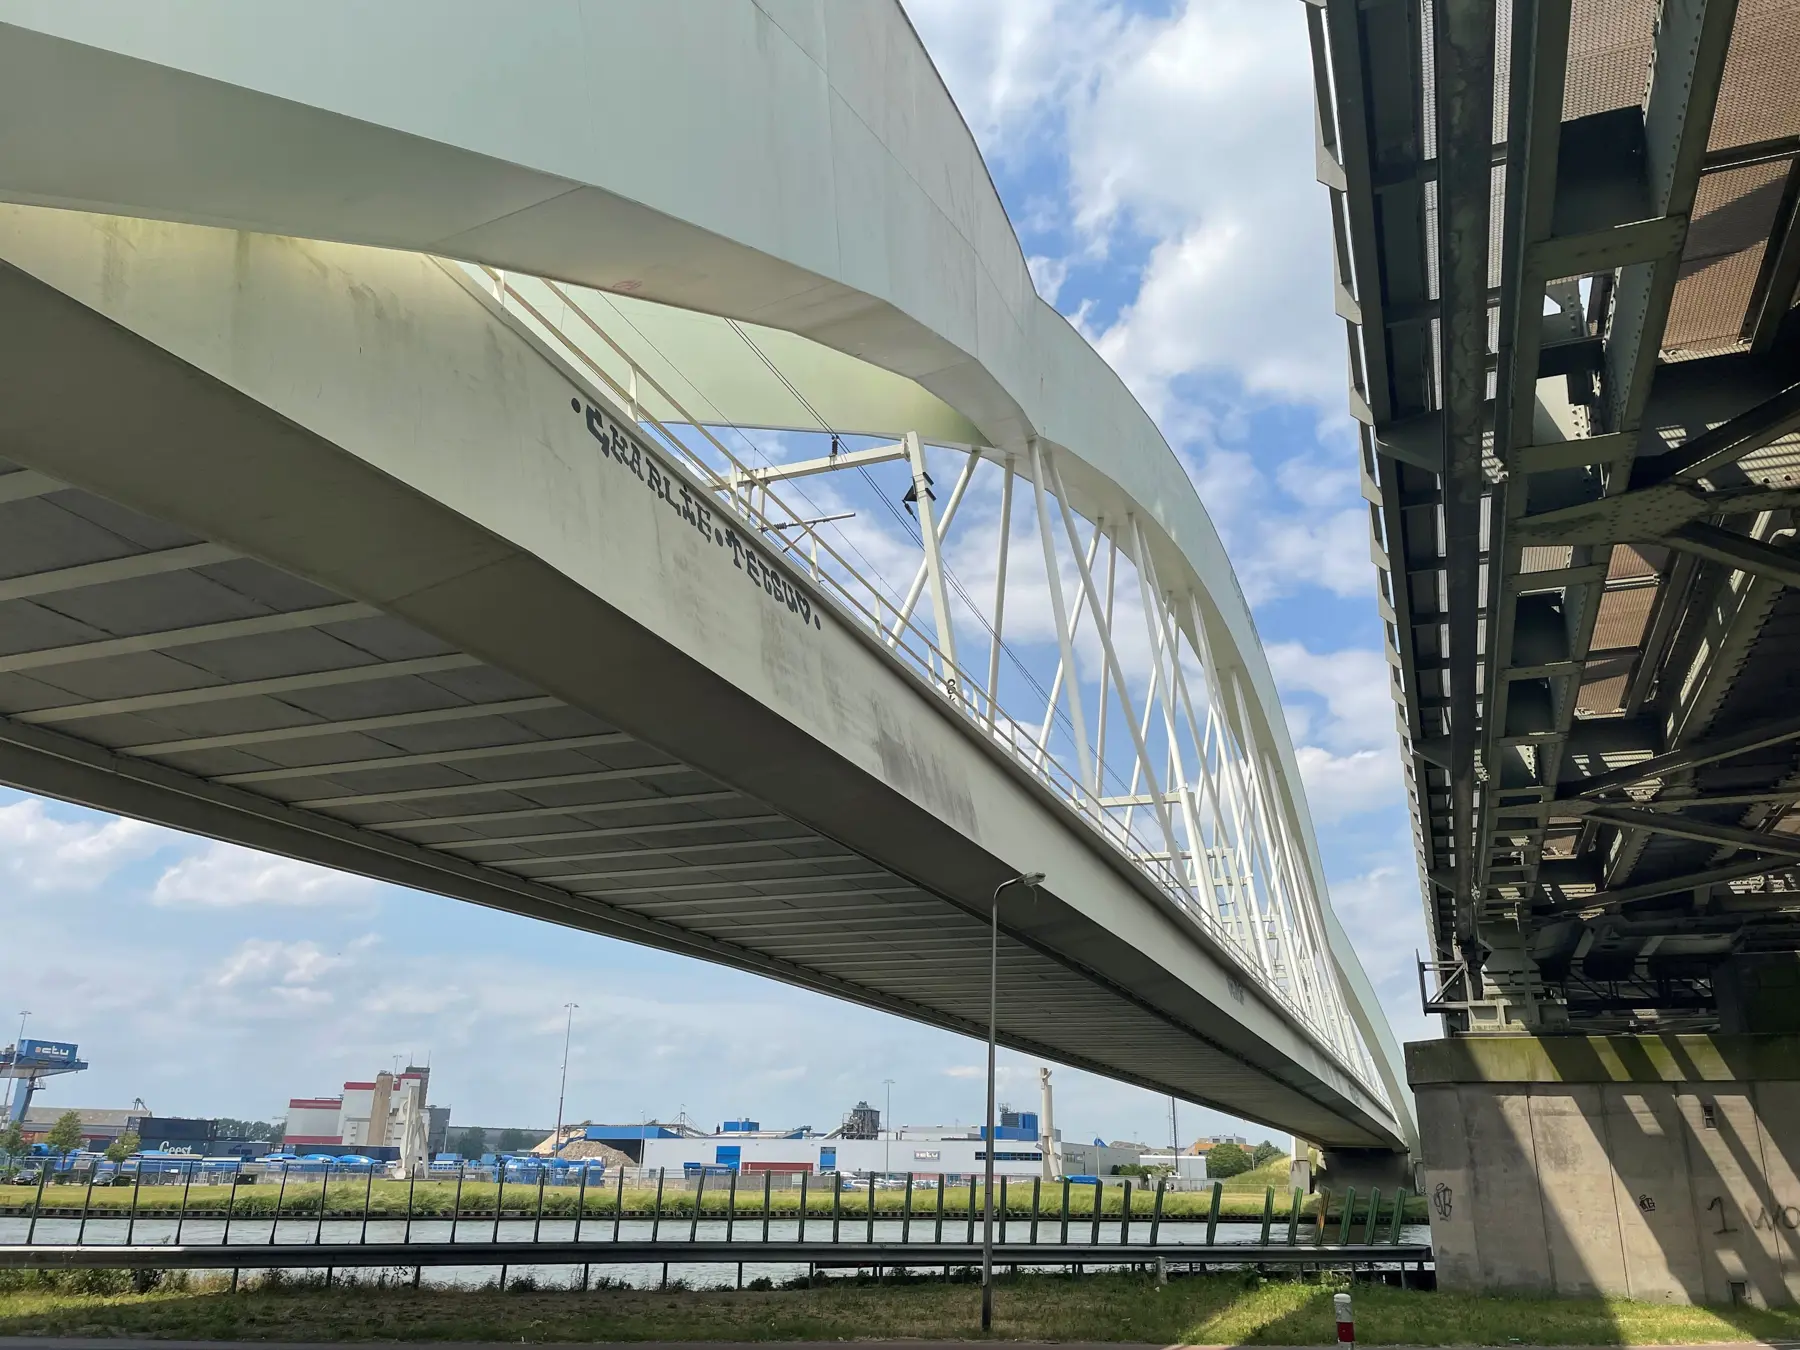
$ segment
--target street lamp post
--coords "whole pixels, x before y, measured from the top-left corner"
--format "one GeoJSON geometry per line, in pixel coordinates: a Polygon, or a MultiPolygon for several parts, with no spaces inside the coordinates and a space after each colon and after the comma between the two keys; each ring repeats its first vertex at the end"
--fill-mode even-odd
{"type": "Polygon", "coordinates": [[[893,1126],[891,1108],[891,1089],[896,1080],[888,1078],[883,1080],[886,1093],[884,1107],[884,1174],[890,1178],[892,1174],[891,1159],[891,1141],[893,1137],[893,1126]]]}
{"type": "MultiPolygon", "coordinates": [[[[22,1053],[25,1026],[31,1014],[30,1010],[21,1010],[20,1015],[19,1031],[15,1040],[14,1051],[15,1056],[14,1071],[16,1075],[18,1058],[22,1053]]],[[[8,1078],[4,1103],[0,1105],[0,1119],[10,1119],[16,1080],[17,1076],[8,1078]]]]}
{"type": "Polygon", "coordinates": [[[990,998],[987,1052],[987,1085],[985,1147],[985,1180],[983,1236],[981,1326],[984,1332],[991,1329],[992,1315],[994,1169],[996,1146],[996,1048],[998,939],[998,911],[1001,894],[1009,887],[1019,884],[1033,890],[1046,879],[1043,873],[1024,873],[1002,882],[993,893],[991,908],[990,943],[990,998]]]}
{"type": "Polygon", "coordinates": [[[565,1102],[567,1069],[572,1028],[572,1015],[578,1004],[571,1002],[564,1005],[567,1013],[559,1090],[559,1096],[555,1131],[552,1137],[552,1160],[559,1155],[562,1144],[561,1134],[565,1102]]]}

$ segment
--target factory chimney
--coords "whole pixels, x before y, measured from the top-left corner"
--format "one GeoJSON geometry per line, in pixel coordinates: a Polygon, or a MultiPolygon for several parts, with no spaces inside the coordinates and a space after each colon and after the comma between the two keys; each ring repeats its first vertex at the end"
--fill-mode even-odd
{"type": "Polygon", "coordinates": [[[1042,1177],[1045,1182],[1055,1181],[1062,1171],[1056,1148],[1056,1135],[1053,1118],[1053,1094],[1051,1082],[1051,1071],[1046,1067],[1040,1067],[1040,1077],[1042,1098],[1040,1151],[1042,1155],[1042,1177]]]}

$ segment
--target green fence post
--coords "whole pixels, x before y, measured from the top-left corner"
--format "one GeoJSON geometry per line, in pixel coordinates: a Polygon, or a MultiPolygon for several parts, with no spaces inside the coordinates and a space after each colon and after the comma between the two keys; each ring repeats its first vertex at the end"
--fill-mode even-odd
{"type": "Polygon", "coordinates": [[[359,1245],[366,1245],[366,1239],[372,1195],[372,1186],[375,1168],[372,1162],[367,1169],[365,1189],[365,1199],[361,1229],[359,1236],[359,1245]]]}
{"type": "Polygon", "coordinates": [[[765,1180],[763,1200],[762,1221],[762,1242],[767,1243],[770,1239],[771,1210],[772,1194],[772,1172],[764,1171],[765,1180]]]}
{"type": "Polygon", "coordinates": [[[735,1200],[738,1183],[739,1172],[737,1167],[733,1167],[730,1174],[730,1181],[728,1195],[727,1242],[733,1241],[735,1230],[735,1200]]]}
{"type": "Polygon", "coordinates": [[[1295,1187],[1292,1192],[1287,1237],[1287,1246],[1292,1247],[1297,1244],[1299,1220],[1303,1201],[1303,1188],[1295,1187]]]}
{"type": "Polygon", "coordinates": [[[697,1240],[697,1232],[707,1175],[707,1168],[702,1164],[699,1172],[694,1200],[690,1226],[690,1242],[697,1240]]]}
{"type": "MultiPolygon", "coordinates": [[[[91,1205],[91,1198],[98,1166],[97,1161],[94,1166],[89,1168],[89,1178],[84,1196],[84,1203],[77,1238],[77,1247],[83,1243],[91,1205]]],[[[229,1213],[226,1224],[226,1239],[229,1235],[229,1213]]]]}
{"type": "Polygon", "coordinates": [[[902,1241],[903,1245],[910,1241],[910,1224],[912,1215],[913,1197],[914,1173],[910,1171],[905,1174],[906,1191],[903,1206],[903,1220],[902,1241]]]}
{"type": "MultiPolygon", "coordinates": [[[[234,1169],[227,1209],[220,1245],[225,1246],[229,1244],[229,1237],[232,1220],[235,1210],[235,1199],[242,1172],[243,1164],[240,1159],[234,1169]]],[[[85,1227],[86,1214],[84,1205],[83,1227],[85,1227]]],[[[78,1244],[80,1239],[78,1233],[78,1244]]]]}
{"type": "Polygon", "coordinates": [[[325,1164],[322,1177],[321,1194],[315,1228],[315,1245],[322,1245],[322,1229],[326,1211],[328,1206],[328,1191],[330,1175],[330,1164],[325,1164]]]}
{"type": "Polygon", "coordinates": [[[1269,1245],[1273,1213],[1273,1186],[1266,1186],[1261,1230],[1259,1242],[1264,1247],[1269,1245]]]}
{"type": "Polygon", "coordinates": [[[832,1243],[838,1243],[840,1235],[842,1178],[840,1173],[834,1171],[832,1175],[833,1179],[832,1222],[832,1243]]]}
{"type": "Polygon", "coordinates": [[[1381,1199],[1381,1191],[1379,1187],[1372,1188],[1364,1229],[1363,1243],[1370,1246],[1374,1242],[1381,1199]]]}
{"type": "Polygon", "coordinates": [[[1007,1222],[1009,1202],[1009,1190],[1008,1179],[1004,1174],[999,1178],[1000,1184],[1000,1192],[998,1212],[999,1216],[999,1242],[1004,1245],[1007,1240],[1007,1222]]]}
{"type": "Polygon", "coordinates": [[[1129,1227],[1132,1215],[1133,1191],[1131,1180],[1128,1178],[1124,1181],[1122,1190],[1121,1235],[1120,1240],[1121,1244],[1129,1243],[1129,1227]]]}
{"type": "Polygon", "coordinates": [[[625,1167],[621,1164],[618,1170],[618,1175],[615,1200],[615,1221],[613,1227],[612,1241],[616,1242],[620,1241],[623,1211],[623,1200],[625,1177],[625,1167]]]}
{"type": "Polygon", "coordinates": [[[28,1227],[27,1244],[34,1242],[35,1229],[38,1219],[43,1195],[50,1171],[51,1160],[47,1156],[40,1167],[38,1188],[35,1194],[30,1222],[28,1227]]]}
{"type": "Polygon", "coordinates": [[[867,1213],[866,1242],[873,1244],[874,1232],[876,1197],[876,1175],[871,1171],[868,1178],[867,1213]]]}
{"type": "Polygon", "coordinates": [[[1220,1212],[1222,1196],[1222,1182],[1214,1180],[1212,1187],[1206,1234],[1206,1243],[1209,1247],[1214,1244],[1216,1239],[1216,1230],[1220,1212]]]}
{"type": "MultiPolygon", "coordinates": [[[[577,1210],[573,1238],[577,1244],[581,1241],[585,1212],[585,1192],[588,1182],[588,1167],[584,1158],[578,1185],[577,1210]]],[[[411,1199],[409,1191],[409,1228],[411,1199]]]]}
{"type": "Polygon", "coordinates": [[[176,1246],[180,1245],[194,1170],[193,1166],[191,1162],[184,1165],[184,1181],[183,1190],[174,1240],[176,1246]]]}
{"type": "Polygon", "coordinates": [[[1356,1197],[1356,1188],[1351,1186],[1346,1189],[1344,1204],[1341,1213],[1338,1237],[1338,1245],[1347,1245],[1349,1241],[1356,1197]]]}
{"type": "MultiPolygon", "coordinates": [[[[141,1157],[134,1175],[133,1193],[130,1206],[126,1245],[132,1245],[134,1237],[135,1224],[143,1173],[143,1165],[141,1157]]],[[[285,1187],[286,1172],[284,1163],[283,1183],[285,1187]]]]}
{"type": "Polygon", "coordinates": [[[541,1221],[544,1203],[548,1172],[548,1167],[539,1168],[539,1182],[532,1240],[534,1244],[540,1240],[541,1230],[541,1221]]]}
{"type": "MultiPolygon", "coordinates": [[[[492,1225],[491,1240],[497,1244],[503,1206],[503,1199],[506,1170],[505,1160],[502,1156],[496,1163],[497,1188],[492,1225]]],[[[503,1265],[501,1287],[504,1293],[504,1274],[505,1268],[503,1265]]]]}
{"type": "Polygon", "coordinates": [[[972,1245],[975,1239],[975,1220],[977,1196],[976,1179],[971,1175],[969,1182],[969,1192],[967,1210],[967,1233],[966,1242],[972,1245]]]}
{"type": "Polygon", "coordinates": [[[1094,1196],[1092,1213],[1091,1244],[1097,1246],[1100,1241],[1103,1206],[1103,1181],[1096,1176],[1094,1187],[1094,1196]]]}
{"type": "Polygon", "coordinates": [[[1037,1244],[1041,1209],[1041,1174],[1033,1179],[1032,1198],[1032,1212],[1029,1243],[1033,1245],[1037,1244]]]}
{"type": "Polygon", "coordinates": [[[1400,1242],[1405,1206],[1411,1195],[1410,1189],[1403,1186],[1397,1190],[1395,1198],[1393,1216],[1390,1229],[1390,1245],[1396,1245],[1400,1242]]]}
{"type": "Polygon", "coordinates": [[[1159,1176],[1155,1196],[1150,1237],[1150,1243],[1153,1248],[1159,1240],[1160,1225],[1162,1217],[1166,1184],[1166,1177],[1159,1176]]]}
{"type": "Polygon", "coordinates": [[[801,1187],[799,1201],[797,1240],[803,1242],[805,1233],[808,1205],[808,1185],[810,1174],[810,1170],[801,1174],[801,1187]]]}
{"type": "MultiPolygon", "coordinates": [[[[450,1235],[450,1241],[453,1245],[457,1239],[460,1216],[460,1200],[465,1180],[467,1163],[466,1159],[459,1159],[457,1181],[453,1196],[453,1211],[450,1235]]],[[[284,1166],[284,1183],[285,1181],[285,1164],[284,1166]]]]}
{"type": "MultiPolygon", "coordinates": [[[[288,1168],[285,1160],[281,1165],[281,1178],[278,1188],[278,1194],[277,1203],[271,1225],[270,1244],[274,1245],[278,1239],[279,1226],[282,1217],[283,1203],[288,1175],[288,1168]]],[[[135,1190],[133,1204],[135,1209],[135,1190]]]]}
{"type": "Polygon", "coordinates": [[[659,1167],[653,1214],[652,1242],[656,1241],[659,1236],[662,1205],[666,1175],[666,1168],[659,1167]]]}
{"type": "Polygon", "coordinates": [[[1332,1192],[1329,1187],[1321,1187],[1317,1192],[1319,1199],[1319,1206],[1315,1228],[1313,1244],[1317,1248],[1322,1245],[1327,1224],[1328,1214],[1332,1192]]]}
{"type": "Polygon", "coordinates": [[[1067,1246],[1068,1241],[1070,1197],[1070,1182],[1066,1174],[1062,1179],[1062,1185],[1059,1244],[1067,1246]]]}

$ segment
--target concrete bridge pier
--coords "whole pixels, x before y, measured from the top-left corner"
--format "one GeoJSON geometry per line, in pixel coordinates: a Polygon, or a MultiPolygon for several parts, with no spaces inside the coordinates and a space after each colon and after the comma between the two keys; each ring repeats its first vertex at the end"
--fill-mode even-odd
{"type": "Polygon", "coordinates": [[[1453,1290],[1544,1292],[1568,1296],[1616,1295],[1651,1301],[1777,1305],[1800,1302],[1800,1035],[1722,1033],[1660,1036],[1474,1035],[1407,1045],[1407,1065],[1420,1116],[1424,1174],[1440,1287],[1453,1290]]]}

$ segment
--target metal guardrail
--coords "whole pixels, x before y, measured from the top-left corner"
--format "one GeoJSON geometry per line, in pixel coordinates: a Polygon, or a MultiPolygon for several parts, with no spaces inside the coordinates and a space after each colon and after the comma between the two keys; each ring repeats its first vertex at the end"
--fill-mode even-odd
{"type": "MultiPolygon", "coordinates": [[[[416,1284],[424,1269],[490,1266],[505,1270],[514,1265],[569,1266],[663,1265],[683,1265],[804,1264],[817,1269],[980,1267],[983,1251],[981,1243],[679,1242],[514,1242],[483,1243],[274,1245],[270,1246],[136,1246],[0,1245],[0,1269],[57,1270],[125,1269],[172,1270],[413,1269],[416,1284]]],[[[1277,1244],[1043,1244],[1014,1243],[994,1246],[996,1266],[1101,1268],[1162,1263],[1189,1265],[1421,1268],[1433,1258],[1428,1243],[1359,1243],[1318,1247],[1277,1244]]]]}
{"type": "MultiPolygon", "coordinates": [[[[947,1209],[948,1185],[922,1190],[909,1175],[899,1211],[879,1209],[877,1178],[856,1179],[852,1190],[832,1173],[828,1199],[803,1176],[794,1212],[776,1212],[772,1174],[742,1196],[737,1173],[724,1180],[723,1205],[707,1209],[707,1174],[677,1197],[660,1169],[650,1210],[627,1211],[624,1168],[609,1187],[590,1187],[584,1170],[568,1213],[545,1207],[553,1189],[542,1172],[515,1209],[507,1210],[504,1182],[489,1196],[467,1197],[459,1176],[449,1212],[416,1206],[417,1179],[407,1182],[405,1210],[376,1209],[373,1170],[361,1186],[361,1204],[333,1207],[332,1176],[304,1177],[291,1205],[285,1172],[270,1213],[242,1212],[234,1184],[224,1210],[191,1208],[194,1168],[187,1170],[175,1209],[144,1205],[141,1173],[126,1204],[94,1206],[91,1180],[78,1207],[44,1204],[48,1172],[41,1176],[30,1208],[0,1206],[0,1218],[27,1219],[24,1241],[0,1245],[0,1269],[233,1269],[412,1268],[416,1282],[425,1268],[499,1266],[528,1265],[580,1265],[586,1267],[649,1264],[672,1264],[739,1265],[792,1262],[817,1267],[957,1267],[980,1261],[981,1195],[976,1181],[956,1187],[959,1210],[947,1209]],[[172,1224],[160,1241],[144,1241],[140,1227],[172,1224]],[[195,1241],[192,1224],[218,1225],[195,1241]]],[[[1415,1265],[1431,1260],[1429,1243],[1402,1240],[1409,1190],[1363,1196],[1350,1187],[1332,1217],[1333,1192],[1321,1189],[1316,1213],[1304,1223],[1305,1192],[1293,1190],[1284,1217],[1277,1219],[1274,1188],[1265,1188],[1260,1219],[1222,1215],[1223,1184],[1214,1182],[1206,1212],[1178,1216],[1166,1210],[1167,1183],[1137,1188],[1064,1180],[1047,1195],[1040,1179],[1032,1178],[1030,1208],[1020,1213],[1004,1177],[995,1197],[997,1259],[1003,1264],[1070,1267],[1136,1265],[1162,1260],[1192,1264],[1415,1265]],[[1220,1221],[1259,1228],[1254,1242],[1219,1241],[1220,1221]],[[1188,1238],[1204,1222],[1204,1238],[1169,1241],[1169,1230],[1188,1238]],[[1072,1202],[1092,1197],[1085,1213],[1072,1202]]]]}

